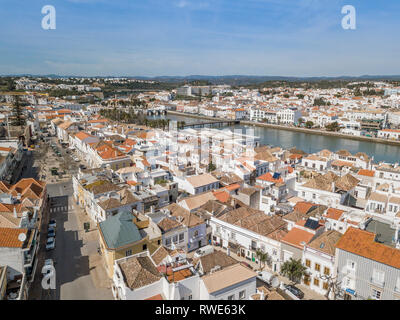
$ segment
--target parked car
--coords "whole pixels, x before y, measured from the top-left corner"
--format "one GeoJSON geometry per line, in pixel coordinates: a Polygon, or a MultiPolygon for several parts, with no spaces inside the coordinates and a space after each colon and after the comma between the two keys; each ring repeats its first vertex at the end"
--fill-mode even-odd
{"type": "Polygon", "coordinates": [[[56,220],[52,219],[49,221],[48,227],[51,228],[56,228],[56,220]]]}
{"type": "Polygon", "coordinates": [[[253,270],[253,267],[248,263],[243,261],[239,263],[241,263],[241,264],[247,267],[252,270],[253,270]]]}
{"type": "Polygon", "coordinates": [[[56,238],[52,237],[47,239],[46,248],[47,251],[51,250],[55,248],[55,239],[56,238]]]}
{"type": "MultiPolygon", "coordinates": [[[[48,265],[53,266],[54,266],[54,264],[53,259],[46,259],[44,262],[44,266],[48,265]]],[[[51,272],[49,271],[51,270],[47,270],[47,272],[42,272],[43,274],[51,272]]]]}
{"type": "Polygon", "coordinates": [[[304,293],[299,289],[293,285],[285,285],[285,288],[298,298],[301,299],[305,298],[304,297],[304,293]]]}
{"type": "Polygon", "coordinates": [[[195,251],[194,258],[198,258],[214,252],[214,250],[213,246],[209,245],[207,245],[195,251]]]}
{"type": "Polygon", "coordinates": [[[54,229],[50,229],[52,230],[48,231],[47,236],[47,238],[53,238],[57,235],[56,234],[54,229]]]}

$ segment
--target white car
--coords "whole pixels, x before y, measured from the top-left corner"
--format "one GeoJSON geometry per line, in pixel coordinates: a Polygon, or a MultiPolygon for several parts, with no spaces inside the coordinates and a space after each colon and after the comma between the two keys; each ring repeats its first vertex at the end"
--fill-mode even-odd
{"type": "Polygon", "coordinates": [[[56,221],[53,219],[52,218],[49,222],[48,227],[51,228],[56,228],[56,221]]]}
{"type": "Polygon", "coordinates": [[[51,237],[47,239],[46,248],[46,250],[51,250],[55,248],[55,238],[53,237],[51,237]]]}
{"type": "MultiPolygon", "coordinates": [[[[49,266],[54,266],[54,264],[53,259],[46,259],[44,262],[44,266],[51,265],[49,266]]],[[[51,271],[49,270],[47,270],[47,272],[48,273],[51,271]]],[[[46,273],[46,272],[41,272],[44,274],[46,273]]]]}

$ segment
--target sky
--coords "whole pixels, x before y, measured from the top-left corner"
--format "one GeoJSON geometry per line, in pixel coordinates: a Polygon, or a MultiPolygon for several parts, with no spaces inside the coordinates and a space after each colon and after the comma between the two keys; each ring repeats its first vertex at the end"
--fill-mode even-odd
{"type": "Polygon", "coordinates": [[[400,75],[400,43],[399,39],[400,23],[400,0],[182,0],[0,0],[0,74],[47,74],[93,76],[234,75],[306,76],[379,75],[400,75]],[[342,9],[343,5],[352,5],[356,10],[356,30],[346,30],[342,28],[342,9]],[[56,11],[56,30],[46,30],[42,29],[42,8],[46,5],[53,5],[56,11]]]}

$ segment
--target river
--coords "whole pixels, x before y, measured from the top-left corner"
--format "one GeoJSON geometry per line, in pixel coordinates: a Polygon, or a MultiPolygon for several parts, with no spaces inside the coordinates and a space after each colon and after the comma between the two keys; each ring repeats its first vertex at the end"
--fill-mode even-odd
{"type": "MultiPolygon", "coordinates": [[[[337,137],[327,136],[284,130],[254,126],[233,125],[229,129],[240,129],[245,130],[250,128],[254,130],[254,135],[260,137],[260,142],[266,145],[279,146],[283,148],[288,149],[295,147],[309,153],[314,153],[324,149],[332,151],[337,151],[341,149],[345,149],[354,154],[358,152],[363,152],[374,158],[375,162],[383,161],[392,163],[400,161],[400,146],[396,146],[366,141],[360,141],[337,137]]],[[[147,117],[150,119],[165,118],[177,121],[184,121],[188,124],[191,123],[206,122],[206,120],[170,114],[166,116],[156,117],[147,117]]]]}

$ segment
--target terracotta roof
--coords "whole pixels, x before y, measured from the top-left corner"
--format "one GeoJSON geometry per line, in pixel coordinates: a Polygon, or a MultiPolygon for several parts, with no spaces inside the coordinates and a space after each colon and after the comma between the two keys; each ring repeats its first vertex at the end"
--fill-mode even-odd
{"type": "Polygon", "coordinates": [[[281,176],[279,179],[274,179],[272,175],[270,174],[272,173],[267,172],[267,173],[256,178],[257,180],[261,180],[270,182],[275,183],[282,183],[284,182],[281,176]]]}
{"type": "Polygon", "coordinates": [[[131,289],[136,289],[153,283],[158,281],[162,276],[157,269],[153,262],[150,258],[146,256],[147,257],[132,257],[122,261],[119,264],[122,273],[125,280],[126,285],[131,289]]]}
{"type": "Polygon", "coordinates": [[[221,190],[217,190],[219,191],[214,191],[213,194],[216,198],[218,200],[224,203],[225,203],[229,200],[230,196],[228,192],[221,190]]]}
{"type": "Polygon", "coordinates": [[[17,228],[0,228],[0,247],[17,248],[22,248],[24,243],[24,242],[20,241],[18,238],[20,234],[25,234],[26,237],[28,232],[28,230],[27,229],[17,228]]]}
{"type": "Polygon", "coordinates": [[[249,230],[254,232],[268,237],[272,235],[278,238],[287,233],[287,223],[283,219],[278,216],[267,216],[264,212],[247,207],[240,207],[240,208],[226,212],[217,218],[226,222],[249,230]]]}
{"type": "Polygon", "coordinates": [[[212,268],[218,266],[222,268],[224,268],[235,264],[239,262],[238,261],[224,253],[224,252],[216,250],[212,253],[201,257],[196,260],[193,264],[196,265],[198,261],[199,262],[200,262],[204,273],[206,274],[210,272],[212,268]]]}
{"type": "Polygon", "coordinates": [[[163,296],[161,294],[157,294],[157,295],[144,299],[145,300],[164,300],[163,296]]]}
{"type": "Polygon", "coordinates": [[[358,229],[359,228],[349,227],[345,233],[341,238],[336,245],[336,248],[361,256],[365,258],[369,259],[391,266],[395,268],[400,269],[400,250],[390,247],[380,243],[375,242],[375,234],[370,232],[358,229]]]}
{"type": "Polygon", "coordinates": [[[335,246],[336,244],[342,236],[342,234],[341,233],[334,230],[330,230],[323,233],[308,244],[308,247],[310,247],[328,254],[332,256],[335,256],[335,246]]]}
{"type": "Polygon", "coordinates": [[[157,224],[161,231],[165,233],[175,228],[182,226],[183,225],[176,220],[168,217],[165,217],[157,224]]]}
{"type": "Polygon", "coordinates": [[[314,234],[299,228],[295,227],[290,230],[281,240],[282,243],[286,243],[301,249],[303,248],[303,242],[307,244],[314,236],[314,234]]]}
{"type": "Polygon", "coordinates": [[[346,211],[333,208],[329,208],[327,211],[327,213],[326,218],[330,219],[339,220],[342,215],[342,214],[346,211]]]}
{"type": "Polygon", "coordinates": [[[160,246],[151,256],[151,257],[156,265],[158,266],[169,254],[168,250],[163,246],[160,246]]]}
{"type": "Polygon", "coordinates": [[[371,177],[374,177],[375,173],[375,171],[371,170],[362,169],[360,170],[359,170],[357,174],[359,175],[371,177]]]}

